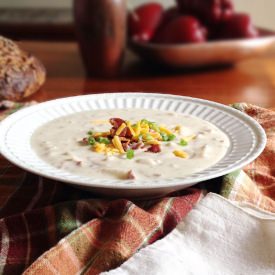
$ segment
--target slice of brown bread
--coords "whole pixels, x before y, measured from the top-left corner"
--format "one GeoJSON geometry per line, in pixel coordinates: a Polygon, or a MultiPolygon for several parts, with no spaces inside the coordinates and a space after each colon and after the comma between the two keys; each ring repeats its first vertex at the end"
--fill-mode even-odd
{"type": "Polygon", "coordinates": [[[46,71],[43,65],[37,58],[30,54],[20,49],[17,44],[10,40],[1,36],[0,37],[0,99],[6,99],[18,101],[25,97],[27,97],[34,93],[42,86],[45,81],[46,71]]]}

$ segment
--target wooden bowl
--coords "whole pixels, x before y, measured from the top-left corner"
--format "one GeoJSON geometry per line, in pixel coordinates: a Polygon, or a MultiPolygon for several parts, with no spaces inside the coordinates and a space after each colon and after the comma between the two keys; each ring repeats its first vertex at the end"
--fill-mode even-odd
{"type": "Polygon", "coordinates": [[[275,33],[260,29],[260,35],[258,38],[250,39],[226,40],[205,42],[206,43],[192,44],[163,44],[145,43],[130,41],[130,48],[138,55],[142,58],[152,62],[162,64],[174,68],[194,68],[225,65],[231,65],[242,60],[249,58],[253,58],[269,54],[274,51],[275,54],[275,33]]]}

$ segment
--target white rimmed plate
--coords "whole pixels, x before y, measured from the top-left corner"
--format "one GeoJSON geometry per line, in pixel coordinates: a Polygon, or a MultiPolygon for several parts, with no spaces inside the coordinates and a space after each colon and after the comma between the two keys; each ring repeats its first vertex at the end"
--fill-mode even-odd
{"type": "Polygon", "coordinates": [[[266,142],[265,132],[257,122],[248,116],[230,107],[210,101],[188,97],[176,96],[164,94],[136,93],[110,93],[64,98],[45,102],[19,111],[5,119],[0,125],[0,153],[16,165],[24,169],[37,174],[71,184],[75,186],[109,196],[132,197],[138,197],[159,196],[188,187],[196,183],[218,177],[240,168],[253,161],[264,149],[266,142]],[[230,140],[231,145],[223,159],[209,168],[184,178],[177,178],[166,180],[144,181],[138,180],[134,181],[110,180],[101,180],[78,175],[56,168],[45,162],[37,156],[30,144],[31,137],[36,129],[51,120],[77,112],[102,109],[113,109],[116,108],[137,108],[154,109],[177,112],[188,115],[192,115],[210,122],[226,133],[230,140]]]}

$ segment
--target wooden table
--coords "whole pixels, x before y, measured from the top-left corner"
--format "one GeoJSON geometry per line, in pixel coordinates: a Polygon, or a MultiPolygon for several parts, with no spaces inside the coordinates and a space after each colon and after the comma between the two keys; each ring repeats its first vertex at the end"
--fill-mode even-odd
{"type": "MultiPolygon", "coordinates": [[[[265,107],[275,107],[275,56],[268,57],[242,62],[233,67],[216,70],[192,71],[171,72],[144,62],[140,62],[133,54],[127,52],[122,76],[116,79],[86,79],[79,55],[76,43],[68,42],[64,43],[44,42],[21,42],[21,46],[28,51],[33,53],[42,60],[46,67],[48,72],[47,81],[42,89],[37,93],[27,100],[32,100],[43,101],[56,98],[84,94],[106,92],[128,92],[132,91],[155,92],[168,93],[202,98],[228,104],[235,102],[247,102],[259,105],[265,107]]],[[[0,183],[0,207],[4,202],[10,193],[16,188],[16,184],[12,185],[4,185],[0,183]]]]}
{"type": "Polygon", "coordinates": [[[21,44],[23,48],[33,53],[42,60],[46,67],[48,72],[47,82],[41,90],[31,98],[39,101],[43,101],[55,98],[82,94],[118,91],[136,91],[169,93],[197,97],[211,100],[227,104],[243,101],[253,103],[265,107],[275,106],[275,56],[261,59],[247,61],[240,63],[234,67],[215,70],[186,72],[171,72],[158,67],[154,67],[147,63],[141,63],[133,54],[127,53],[123,76],[117,79],[85,79],[85,75],[78,52],[77,45],[70,42],[66,43],[40,42],[25,42],[21,44]]]}

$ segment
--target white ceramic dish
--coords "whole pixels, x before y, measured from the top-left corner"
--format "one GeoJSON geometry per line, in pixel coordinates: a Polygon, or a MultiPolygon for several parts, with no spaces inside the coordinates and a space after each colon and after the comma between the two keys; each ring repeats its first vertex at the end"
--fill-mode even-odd
{"type": "Polygon", "coordinates": [[[10,116],[1,123],[0,142],[0,151],[6,158],[16,165],[24,169],[37,174],[71,184],[81,188],[108,196],[137,197],[159,196],[188,187],[196,183],[224,175],[230,172],[243,167],[252,161],[261,153],[265,146],[266,140],[265,132],[258,123],[248,116],[230,107],[221,104],[194,98],[162,94],[136,93],[114,93],[112,94],[102,94],[72,97],[45,102],[19,111],[10,116]],[[171,180],[142,181],[100,180],[72,174],[66,171],[58,169],[46,163],[36,155],[30,144],[31,137],[35,130],[45,123],[56,118],[77,112],[102,109],[112,109],[115,108],[134,108],[157,109],[167,111],[172,111],[195,116],[210,122],[215,125],[228,135],[231,145],[223,159],[216,164],[207,169],[184,178],[175,178],[171,180]]]}

